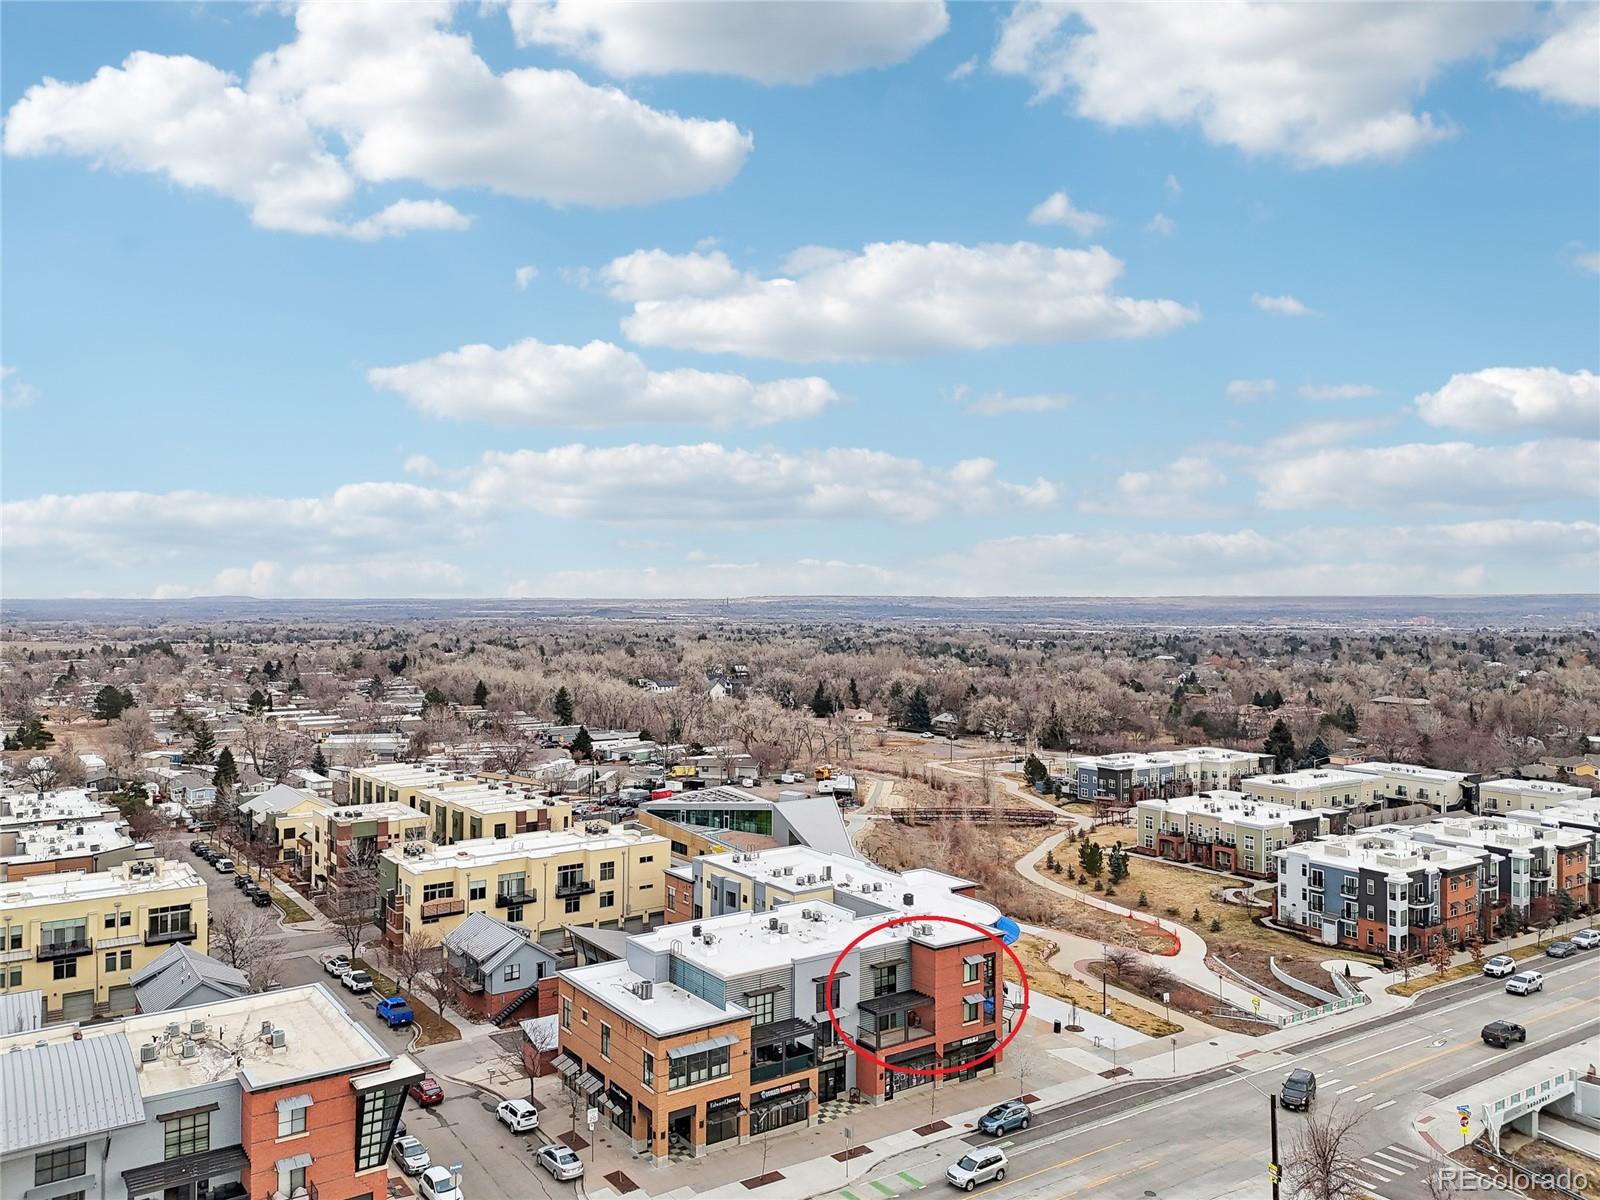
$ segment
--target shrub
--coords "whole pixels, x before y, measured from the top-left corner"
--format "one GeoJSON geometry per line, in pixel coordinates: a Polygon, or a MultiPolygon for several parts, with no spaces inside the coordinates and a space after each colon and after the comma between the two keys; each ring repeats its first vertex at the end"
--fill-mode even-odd
{"type": "Polygon", "coordinates": [[[1219,919],[1214,916],[1209,926],[1209,932],[1218,933],[1222,932],[1223,926],[1219,919]]]}
{"type": "Polygon", "coordinates": [[[1149,900],[1145,892],[1140,891],[1136,904],[1141,909],[1145,909],[1149,907],[1149,900]]]}

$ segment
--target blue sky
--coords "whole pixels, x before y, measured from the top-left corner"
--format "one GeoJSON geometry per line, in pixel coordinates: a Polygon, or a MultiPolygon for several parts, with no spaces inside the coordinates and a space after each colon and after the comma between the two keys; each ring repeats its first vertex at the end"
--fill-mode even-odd
{"type": "Polygon", "coordinates": [[[16,5],[4,8],[4,566],[6,595],[721,595],[800,593],[1117,594],[1593,591],[1599,577],[1600,19],[1594,6],[1124,6],[567,4],[471,6],[16,5]]]}

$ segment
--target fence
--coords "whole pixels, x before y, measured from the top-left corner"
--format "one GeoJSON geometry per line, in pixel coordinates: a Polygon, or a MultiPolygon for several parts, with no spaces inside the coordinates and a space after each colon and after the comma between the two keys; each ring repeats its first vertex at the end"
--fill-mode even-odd
{"type": "Polygon", "coordinates": [[[1354,997],[1324,1004],[1317,1007],[1294,1012],[1279,1021],[1280,1027],[1296,1026],[1358,1008],[1370,1002],[1370,998],[1358,991],[1354,997]]]}

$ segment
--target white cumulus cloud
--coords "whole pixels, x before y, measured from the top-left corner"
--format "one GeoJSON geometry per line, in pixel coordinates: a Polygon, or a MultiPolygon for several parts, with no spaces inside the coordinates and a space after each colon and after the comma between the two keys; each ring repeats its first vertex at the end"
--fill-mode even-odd
{"type": "Polygon", "coordinates": [[[1397,158],[1451,133],[1450,123],[1414,106],[1420,92],[1445,66],[1489,50],[1498,38],[1525,20],[1517,9],[1499,5],[1232,3],[1198,4],[1023,3],[1008,11],[990,63],[994,70],[1026,77],[1041,97],[1067,95],[1076,115],[1114,127],[1195,124],[1209,141],[1255,154],[1283,155],[1306,167],[1397,158]]]}
{"type": "Polygon", "coordinates": [[[1075,208],[1067,192],[1059,189],[1029,211],[1027,221],[1035,226],[1054,225],[1065,226],[1082,237],[1089,237],[1107,224],[1107,219],[1103,215],[1075,208]]]}
{"type": "Polygon", "coordinates": [[[1251,298],[1254,305],[1262,311],[1275,316],[1290,317],[1302,317],[1314,315],[1314,311],[1292,295],[1271,295],[1260,293],[1254,293],[1251,298]]]}
{"type": "Polygon", "coordinates": [[[1175,235],[1177,231],[1177,223],[1163,212],[1157,212],[1144,226],[1144,231],[1167,237],[1175,235]]]}
{"type": "Polygon", "coordinates": [[[1570,374],[1554,368],[1501,368],[1454,375],[1439,390],[1416,397],[1417,413],[1430,425],[1491,434],[1537,429],[1577,436],[1600,434],[1600,377],[1584,369],[1570,374]]]}
{"type": "Polygon", "coordinates": [[[1151,336],[1166,333],[1198,318],[1198,311],[1173,300],[1138,300],[1111,292],[1124,264],[1100,247],[1072,250],[1029,244],[872,243],[857,254],[813,248],[789,275],[760,279],[737,270],[720,255],[669,255],[653,252],[625,256],[599,271],[635,308],[622,322],[626,336],[643,344],[794,360],[882,359],[1008,345],[1151,336]]]}
{"type": "Polygon", "coordinates": [[[823,76],[893,65],[910,58],[949,27],[943,0],[771,0],[761,3],[638,3],[626,0],[511,0],[508,13],[519,44],[543,46],[586,61],[617,78],[696,72],[737,76],[769,84],[804,84],[823,76]]]}
{"type": "Polygon", "coordinates": [[[757,425],[814,416],[839,399],[826,380],[812,376],[757,383],[740,375],[683,368],[652,372],[636,354],[598,339],[583,346],[553,345],[529,338],[503,348],[478,344],[405,365],[369,370],[371,385],[398,392],[419,410],[438,417],[494,421],[502,424],[595,428],[635,422],[677,422],[716,426],[757,425]]]}
{"type": "Polygon", "coordinates": [[[21,377],[17,369],[10,365],[0,365],[0,409],[14,410],[31,406],[37,400],[37,389],[21,377]]]}
{"type": "Polygon", "coordinates": [[[516,285],[519,290],[525,290],[534,279],[538,277],[539,272],[537,267],[532,265],[524,265],[516,268],[514,275],[516,285]]]}
{"type": "Polygon", "coordinates": [[[1225,392],[1228,398],[1240,401],[1252,401],[1276,392],[1277,386],[1276,380],[1271,378],[1232,380],[1226,385],[1225,392]]]}
{"type": "Polygon", "coordinates": [[[1545,100],[1581,108],[1600,108],[1600,5],[1578,0],[1555,7],[1561,23],[1552,34],[1524,57],[1495,73],[1494,78],[1501,86],[1533,92],[1545,100]]]}
{"type": "Polygon", "coordinates": [[[969,414],[983,416],[997,416],[1015,414],[1034,414],[1058,410],[1071,404],[1071,397],[1065,394],[1041,393],[1015,395],[997,391],[975,396],[967,385],[960,385],[955,389],[954,400],[969,414]]]}
{"type": "Polygon", "coordinates": [[[1209,460],[1196,456],[1184,456],[1154,471],[1127,472],[1118,476],[1109,490],[1084,497],[1078,504],[1081,511],[1106,515],[1167,518],[1190,517],[1216,511],[1220,507],[1214,495],[1228,485],[1226,473],[1209,460]]]}

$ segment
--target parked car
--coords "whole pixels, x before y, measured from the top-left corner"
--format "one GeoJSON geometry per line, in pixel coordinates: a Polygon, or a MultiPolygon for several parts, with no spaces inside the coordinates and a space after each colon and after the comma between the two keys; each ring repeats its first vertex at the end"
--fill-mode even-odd
{"type": "Polygon", "coordinates": [[[529,1100],[519,1098],[501,1101],[495,1109],[496,1118],[506,1125],[511,1132],[520,1133],[532,1131],[538,1127],[538,1111],[529,1100]]]}
{"type": "Polygon", "coordinates": [[[1031,1109],[1023,1102],[1014,1100],[995,1105],[978,1122],[979,1129],[984,1133],[996,1136],[1018,1129],[1026,1129],[1031,1121],[1031,1109]]]}
{"type": "Polygon", "coordinates": [[[444,1095],[440,1086],[432,1076],[426,1076],[409,1086],[408,1092],[412,1100],[422,1107],[427,1107],[439,1104],[444,1100],[444,1095]]]}
{"type": "Polygon", "coordinates": [[[1543,974],[1534,970],[1526,970],[1518,973],[1509,978],[1505,985],[1505,992],[1516,995],[1528,995],[1542,990],[1543,984],[1543,974]]]}
{"type": "Polygon", "coordinates": [[[326,955],[322,960],[323,967],[326,973],[336,977],[342,975],[350,969],[351,965],[349,957],[341,953],[326,955]]]}
{"type": "Polygon", "coordinates": [[[1487,976],[1501,978],[1508,976],[1514,973],[1516,969],[1516,960],[1506,955],[1498,955],[1484,962],[1482,969],[1482,973],[1487,976]]]}
{"type": "Polygon", "coordinates": [[[535,1157],[540,1166],[547,1170],[555,1179],[565,1181],[580,1178],[584,1170],[581,1159],[570,1147],[560,1144],[552,1144],[540,1148],[535,1157]]]}
{"type": "Polygon", "coordinates": [[[437,1166],[430,1166],[423,1171],[418,1181],[418,1193],[420,1200],[461,1200],[462,1192],[455,1177],[445,1168],[437,1166]]]}
{"type": "Polygon", "coordinates": [[[403,996],[396,994],[380,1000],[376,1006],[376,1014],[392,1028],[398,1028],[414,1022],[415,1012],[403,996]]]}
{"type": "Polygon", "coordinates": [[[271,906],[273,902],[269,893],[263,889],[257,888],[249,892],[249,897],[253,905],[257,907],[267,907],[271,906]]]}
{"type": "Polygon", "coordinates": [[[1487,1044],[1502,1048],[1508,1047],[1512,1044],[1526,1042],[1526,1030],[1521,1025],[1504,1021],[1492,1021],[1481,1029],[1481,1038],[1487,1044]]]}
{"type": "Polygon", "coordinates": [[[206,843],[198,839],[190,842],[189,846],[190,852],[198,855],[205,847],[206,843]]]}
{"type": "Polygon", "coordinates": [[[1589,950],[1600,946],[1600,930],[1590,928],[1578,931],[1569,938],[1570,942],[1581,950],[1589,950]]]}
{"type": "Polygon", "coordinates": [[[238,889],[243,890],[253,885],[248,875],[240,874],[235,876],[234,885],[238,889]]]}
{"type": "Polygon", "coordinates": [[[427,1150],[418,1139],[407,1136],[397,1137],[392,1147],[391,1156],[396,1165],[407,1175],[416,1175],[425,1170],[432,1164],[427,1150]]]}
{"type": "Polygon", "coordinates": [[[980,1183],[1004,1180],[1009,1159],[998,1145],[972,1149],[947,1169],[946,1178],[949,1183],[970,1192],[980,1183]]]}
{"type": "Polygon", "coordinates": [[[340,976],[340,982],[348,990],[353,993],[361,993],[370,992],[373,987],[373,981],[368,973],[359,969],[352,969],[340,976]]]}
{"type": "Polygon", "coordinates": [[[1280,1090],[1280,1105],[1286,1109],[1297,1111],[1309,1111],[1315,1101],[1316,1089],[1316,1078],[1313,1072],[1303,1069],[1297,1069],[1290,1072],[1280,1090]]]}
{"type": "Polygon", "coordinates": [[[227,857],[222,857],[215,860],[213,865],[218,872],[224,874],[232,873],[236,868],[232,859],[227,857]]]}
{"type": "Polygon", "coordinates": [[[1549,944],[1545,952],[1547,956],[1559,959],[1573,956],[1577,954],[1579,949],[1575,944],[1569,941],[1557,941],[1549,944]]]}

